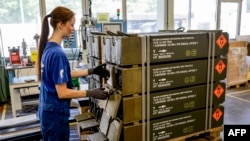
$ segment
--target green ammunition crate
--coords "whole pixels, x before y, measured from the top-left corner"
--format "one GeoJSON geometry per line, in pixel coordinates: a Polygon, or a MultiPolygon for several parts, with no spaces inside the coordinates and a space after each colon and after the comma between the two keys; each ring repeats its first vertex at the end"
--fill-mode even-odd
{"type": "Polygon", "coordinates": [[[228,51],[229,46],[228,39],[228,34],[226,33],[219,32],[214,35],[210,35],[209,33],[205,32],[201,33],[173,33],[166,35],[151,35],[148,37],[150,42],[150,63],[163,62],[172,61],[183,60],[201,58],[207,58],[210,56],[219,56],[223,55],[226,56],[228,51]]]}
{"type": "MultiPolygon", "coordinates": [[[[166,90],[176,88],[189,86],[201,84],[206,84],[212,82],[218,82],[222,80],[225,80],[226,76],[227,66],[226,67],[227,61],[226,59],[217,59],[208,61],[206,58],[202,60],[197,60],[181,62],[169,63],[154,65],[149,65],[150,76],[149,74],[150,79],[149,84],[150,82],[150,88],[149,86],[151,92],[155,91],[166,90]],[[208,63],[211,63],[210,68],[208,64],[208,63]]],[[[126,68],[108,64],[107,67],[111,72],[111,76],[107,83],[113,87],[117,89],[121,89],[123,95],[128,95],[142,93],[142,72],[141,67],[136,67],[126,68]]],[[[147,74],[145,71],[145,89],[146,87],[146,81],[147,79],[146,74],[147,74]]]]}
{"type": "MultiPolygon", "coordinates": [[[[149,121],[150,127],[149,135],[150,141],[163,141],[180,137],[194,133],[205,131],[216,128],[220,127],[223,125],[224,115],[224,107],[223,106],[219,106],[212,108],[211,114],[206,114],[210,112],[209,109],[203,109],[182,113],[171,116],[168,116],[157,119],[151,120],[149,121]]],[[[145,132],[146,137],[144,138],[147,138],[147,123],[149,122],[146,122],[144,127],[143,126],[142,123],[137,123],[130,125],[124,125],[121,136],[121,141],[137,141],[142,139],[142,135],[143,129],[145,127],[146,134],[145,132]]]]}
{"type": "MultiPolygon", "coordinates": [[[[187,87],[188,88],[177,89],[159,92],[154,93],[150,93],[150,109],[149,111],[150,115],[150,119],[162,117],[171,115],[176,114],[181,112],[185,112],[194,110],[204,108],[208,105],[217,105],[222,104],[225,100],[225,94],[226,88],[225,83],[216,83],[212,85],[202,85],[187,87]]],[[[142,120],[142,95],[135,95],[133,96],[129,96],[123,97],[121,107],[120,114],[122,118],[124,124],[127,124],[142,120]]],[[[147,95],[145,95],[145,99],[147,99],[147,95]]],[[[145,103],[145,110],[147,107],[145,103]]]]}

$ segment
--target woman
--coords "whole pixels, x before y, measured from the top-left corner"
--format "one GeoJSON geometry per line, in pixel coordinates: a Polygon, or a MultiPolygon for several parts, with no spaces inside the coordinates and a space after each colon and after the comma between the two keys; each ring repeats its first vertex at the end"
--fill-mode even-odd
{"type": "Polygon", "coordinates": [[[60,6],[55,8],[52,12],[44,17],[42,25],[39,47],[37,66],[38,78],[41,82],[40,88],[39,107],[39,115],[41,126],[41,130],[43,138],[43,141],[65,141],[69,140],[69,121],[68,121],[70,114],[70,102],[71,98],[78,98],[87,96],[96,98],[101,99],[106,99],[108,95],[104,90],[104,88],[99,88],[91,90],[73,90],[71,78],[76,77],[80,77],[85,76],[91,74],[97,74],[103,77],[109,77],[109,71],[107,70],[101,65],[93,69],[79,70],[71,71],[69,63],[67,58],[61,46],[61,43],[64,37],[69,37],[74,30],[75,18],[74,13],[70,9],[60,6]],[[53,29],[52,35],[48,39],[49,33],[49,26],[48,21],[50,17],[50,24],[53,29]]]}

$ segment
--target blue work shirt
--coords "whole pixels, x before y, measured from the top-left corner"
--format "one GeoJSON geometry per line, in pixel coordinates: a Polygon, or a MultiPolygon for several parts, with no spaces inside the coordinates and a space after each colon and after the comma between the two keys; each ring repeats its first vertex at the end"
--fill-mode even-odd
{"type": "Polygon", "coordinates": [[[59,99],[55,86],[55,85],[65,83],[67,84],[67,88],[72,88],[72,84],[70,72],[70,67],[69,62],[61,46],[54,42],[47,42],[41,58],[41,83],[40,87],[39,108],[39,116],[41,124],[41,128],[43,140],[47,141],[65,141],[69,140],[69,121],[68,121],[70,114],[70,99],[59,99]]]}

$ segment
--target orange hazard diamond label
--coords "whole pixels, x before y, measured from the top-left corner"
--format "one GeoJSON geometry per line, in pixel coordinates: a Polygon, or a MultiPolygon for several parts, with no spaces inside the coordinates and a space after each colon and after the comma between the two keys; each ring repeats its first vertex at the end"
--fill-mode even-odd
{"type": "Polygon", "coordinates": [[[219,99],[224,92],[224,88],[220,85],[218,85],[214,91],[214,95],[219,99]]]}
{"type": "Polygon", "coordinates": [[[226,66],[224,62],[221,60],[220,60],[215,67],[215,68],[220,75],[224,70],[226,66]]]}
{"type": "Polygon", "coordinates": [[[220,121],[218,120],[222,117],[223,113],[218,107],[213,114],[214,115],[212,115],[215,120],[218,121],[220,121]]]}
{"type": "Polygon", "coordinates": [[[227,40],[223,34],[221,34],[217,40],[216,42],[217,44],[220,48],[221,49],[224,47],[227,42],[227,40]]]}

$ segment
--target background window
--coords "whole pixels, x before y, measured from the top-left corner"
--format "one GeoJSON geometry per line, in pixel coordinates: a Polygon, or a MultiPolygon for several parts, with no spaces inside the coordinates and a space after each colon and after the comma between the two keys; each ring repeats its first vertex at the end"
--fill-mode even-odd
{"type": "Polygon", "coordinates": [[[205,30],[216,29],[216,0],[203,1],[197,0],[191,0],[187,1],[179,0],[174,0],[174,24],[175,29],[181,27],[185,27],[185,29],[196,30],[205,30]],[[189,18],[190,16],[190,20],[189,18]]]}
{"type": "Polygon", "coordinates": [[[243,35],[250,35],[250,25],[249,27],[250,23],[250,19],[249,21],[250,17],[250,0],[243,0],[242,3],[243,3],[242,6],[242,12],[241,17],[242,15],[241,20],[241,24],[240,28],[241,26],[240,34],[243,35]]]}
{"type": "Polygon", "coordinates": [[[235,39],[236,34],[237,30],[238,20],[238,10],[239,6],[238,3],[222,3],[221,6],[221,24],[220,26],[222,30],[229,33],[229,39],[235,39]]]}
{"type": "MultiPolygon", "coordinates": [[[[41,23],[39,9],[39,1],[35,0],[10,0],[12,1],[5,0],[1,0],[0,3],[0,27],[2,35],[4,51],[5,58],[9,56],[8,47],[16,47],[16,49],[19,45],[21,47],[22,40],[24,39],[26,42],[28,47],[35,47],[36,43],[34,39],[34,35],[40,32],[40,27],[41,23]]],[[[20,47],[20,55],[22,56],[22,49],[20,47]]]]}
{"type": "Polygon", "coordinates": [[[132,33],[153,32],[154,32],[158,31],[157,26],[157,1],[153,0],[127,0],[126,6],[127,8],[127,32],[132,33]]]}
{"type": "Polygon", "coordinates": [[[185,27],[185,29],[188,29],[188,20],[189,6],[189,2],[188,0],[182,1],[184,0],[174,0],[174,28],[176,29],[180,27],[185,27]]]}
{"type": "Polygon", "coordinates": [[[117,14],[117,9],[120,9],[120,14],[119,19],[123,19],[122,14],[122,0],[104,0],[106,1],[100,0],[92,0],[91,11],[92,9],[92,18],[96,18],[97,17],[97,13],[109,13],[110,18],[113,19],[118,19],[117,14]]]}
{"type": "Polygon", "coordinates": [[[204,1],[198,0],[191,0],[191,25],[190,29],[195,30],[205,30],[216,29],[216,0],[208,0],[204,1]]]}
{"type": "Polygon", "coordinates": [[[246,10],[249,14],[250,12],[250,0],[246,0],[248,1],[242,1],[247,3],[242,5],[246,5],[246,10]]]}

